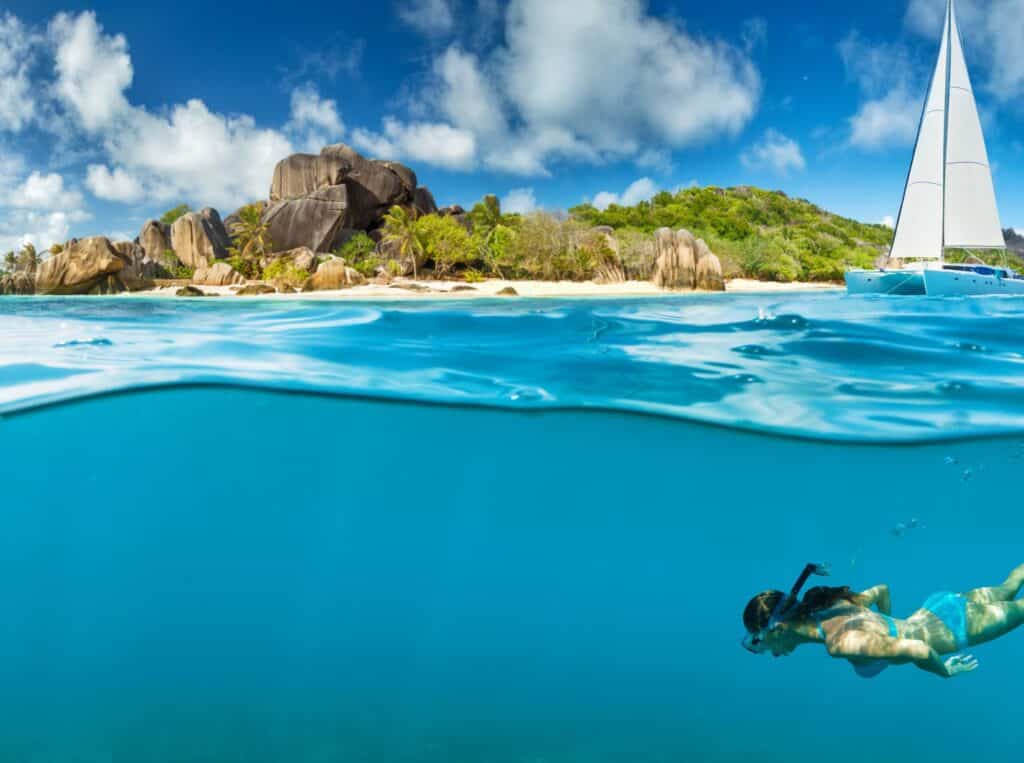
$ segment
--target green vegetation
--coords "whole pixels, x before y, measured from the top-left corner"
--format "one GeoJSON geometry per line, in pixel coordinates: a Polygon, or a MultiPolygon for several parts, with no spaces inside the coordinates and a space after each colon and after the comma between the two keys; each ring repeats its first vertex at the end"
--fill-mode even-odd
{"type": "Polygon", "coordinates": [[[55,255],[61,254],[65,247],[61,244],[53,244],[49,250],[50,254],[55,255]]]}
{"type": "Polygon", "coordinates": [[[185,265],[179,261],[174,251],[170,249],[166,249],[163,253],[160,264],[165,270],[169,272],[172,278],[177,279],[191,279],[194,274],[194,269],[185,265]]]}
{"type": "Polygon", "coordinates": [[[166,225],[171,225],[177,220],[192,211],[189,205],[185,204],[181,204],[165,212],[160,218],[160,222],[166,225]]]}
{"type": "Polygon", "coordinates": [[[418,276],[418,269],[424,255],[425,249],[424,244],[417,231],[417,213],[395,205],[385,216],[383,230],[384,234],[383,242],[392,246],[399,259],[404,260],[411,260],[414,278],[418,276]]]}
{"type": "Polygon", "coordinates": [[[434,271],[437,276],[445,276],[457,268],[467,266],[476,261],[479,251],[468,230],[454,218],[435,215],[426,215],[416,220],[413,226],[414,234],[418,241],[426,260],[432,262],[434,271]]]}
{"type": "Polygon", "coordinates": [[[782,193],[747,187],[728,188],[686,188],[674,194],[662,192],[651,200],[632,207],[612,206],[602,212],[588,204],[571,209],[572,218],[588,224],[612,227],[618,236],[623,231],[651,234],[660,227],[684,228],[706,241],[722,261],[726,276],[745,276],[767,280],[786,281],[797,280],[838,281],[847,267],[869,267],[891,241],[892,231],[884,226],[861,223],[829,213],[805,200],[792,199],[782,193]]]}
{"type": "Polygon", "coordinates": [[[251,279],[259,274],[259,260],[273,251],[273,245],[269,235],[268,226],[262,217],[263,208],[261,204],[251,204],[241,208],[238,212],[238,220],[233,223],[230,231],[234,238],[234,243],[229,249],[229,263],[240,273],[251,279]]]}
{"type": "Polygon", "coordinates": [[[282,258],[271,262],[263,271],[261,280],[277,284],[281,284],[296,289],[301,288],[310,277],[310,274],[288,259],[282,258]]]}
{"type": "Polygon", "coordinates": [[[365,233],[360,232],[335,251],[335,255],[344,259],[347,265],[361,273],[364,277],[371,278],[375,276],[379,267],[383,265],[383,259],[376,254],[376,242],[365,233]]]}

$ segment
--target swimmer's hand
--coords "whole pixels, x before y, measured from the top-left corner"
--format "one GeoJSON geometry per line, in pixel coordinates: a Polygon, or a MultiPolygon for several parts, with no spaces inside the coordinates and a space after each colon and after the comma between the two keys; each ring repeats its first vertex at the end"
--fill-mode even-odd
{"type": "Polygon", "coordinates": [[[962,674],[972,672],[979,667],[978,660],[972,655],[956,655],[947,659],[944,664],[948,677],[953,677],[962,674]]]}

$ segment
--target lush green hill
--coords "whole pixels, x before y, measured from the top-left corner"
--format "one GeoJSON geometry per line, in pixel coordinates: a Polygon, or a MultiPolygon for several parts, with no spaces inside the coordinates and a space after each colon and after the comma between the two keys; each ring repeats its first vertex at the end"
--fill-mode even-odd
{"type": "Polygon", "coordinates": [[[633,207],[612,206],[603,212],[588,204],[571,209],[572,216],[586,223],[649,233],[661,227],[684,228],[706,241],[723,262],[727,276],[742,275],[766,280],[789,281],[798,280],[839,281],[847,267],[870,267],[891,243],[892,231],[885,226],[862,223],[830,213],[804,200],[790,198],[783,193],[742,186],[726,189],[715,187],[685,189],[673,194],[664,192],[633,207]]]}

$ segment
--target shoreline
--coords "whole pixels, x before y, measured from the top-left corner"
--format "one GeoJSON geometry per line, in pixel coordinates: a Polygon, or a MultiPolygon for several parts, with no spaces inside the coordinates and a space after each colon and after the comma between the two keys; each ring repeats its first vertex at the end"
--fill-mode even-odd
{"type": "MultiPolygon", "coordinates": [[[[402,278],[389,285],[365,284],[337,290],[253,295],[239,298],[257,300],[361,301],[452,300],[539,298],[629,298],[634,297],[667,298],[689,295],[819,292],[842,290],[842,286],[829,283],[796,282],[790,283],[766,282],[747,279],[733,279],[726,282],[726,292],[664,290],[647,281],[632,281],[610,284],[587,282],[510,281],[493,279],[471,284],[461,281],[440,281],[402,278]],[[505,289],[515,289],[515,294],[501,293],[505,289]]],[[[179,286],[175,285],[112,296],[123,298],[175,298],[179,286]]],[[[233,297],[240,286],[197,286],[206,296],[233,297]]]]}

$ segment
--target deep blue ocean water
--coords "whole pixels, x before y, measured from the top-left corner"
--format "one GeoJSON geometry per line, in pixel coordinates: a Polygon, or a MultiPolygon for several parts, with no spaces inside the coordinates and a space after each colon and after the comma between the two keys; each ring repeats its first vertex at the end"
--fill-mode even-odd
{"type": "Polygon", "coordinates": [[[0,309],[0,760],[31,763],[372,762],[533,763],[639,761],[962,761],[1019,759],[1024,630],[978,650],[979,671],[947,682],[906,666],[867,682],[814,646],[783,659],[751,656],[740,647],[742,607],[762,588],[787,588],[807,561],[830,561],[837,585],[891,584],[897,614],[908,615],[932,592],[995,584],[1024,559],[1024,374],[1024,301],[1005,300],[862,299],[818,294],[631,300],[373,304],[227,300],[3,299],[0,309]]]}

